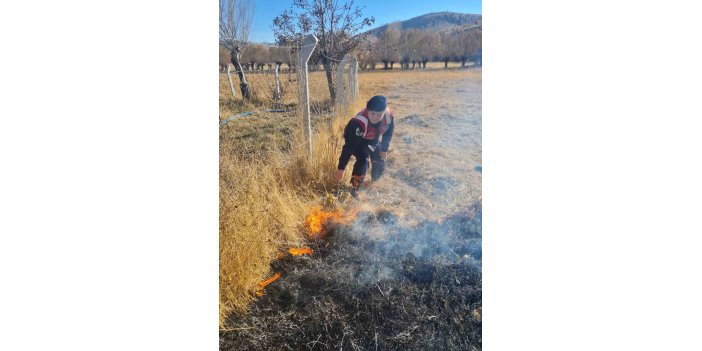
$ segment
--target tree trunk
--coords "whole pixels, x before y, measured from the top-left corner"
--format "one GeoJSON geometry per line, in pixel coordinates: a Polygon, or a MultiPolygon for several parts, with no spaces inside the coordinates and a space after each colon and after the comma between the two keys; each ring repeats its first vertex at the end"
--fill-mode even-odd
{"type": "Polygon", "coordinates": [[[390,70],[392,70],[395,62],[394,61],[390,61],[390,70]]]}
{"type": "Polygon", "coordinates": [[[389,61],[383,60],[385,61],[382,61],[384,65],[384,70],[388,70],[388,65],[389,61]]]}
{"type": "Polygon", "coordinates": [[[447,65],[449,60],[448,59],[444,59],[445,67],[443,68],[447,69],[447,65]]]}
{"type": "Polygon", "coordinates": [[[412,70],[414,70],[415,69],[416,61],[412,61],[412,70]]]}
{"type": "Polygon", "coordinates": [[[465,68],[465,66],[467,58],[465,57],[461,57],[461,67],[464,68],[465,68]]]}
{"type": "Polygon", "coordinates": [[[238,47],[231,51],[231,60],[235,67],[240,80],[240,89],[244,100],[248,100],[251,97],[248,84],[243,70],[240,61],[240,57],[241,53],[238,47]]]}
{"type": "Polygon", "coordinates": [[[332,68],[329,61],[326,57],[326,55],[322,55],[322,62],[326,75],[329,90],[332,103],[335,103],[336,101],[335,89],[332,78],[332,68]]]}

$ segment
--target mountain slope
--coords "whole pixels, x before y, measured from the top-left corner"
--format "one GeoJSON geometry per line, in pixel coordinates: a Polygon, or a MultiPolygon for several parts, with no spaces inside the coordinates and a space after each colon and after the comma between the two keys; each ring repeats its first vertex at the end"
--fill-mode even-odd
{"type": "Polygon", "coordinates": [[[377,37],[381,35],[389,28],[400,30],[415,29],[428,30],[428,29],[442,32],[457,28],[478,26],[482,24],[482,15],[478,14],[466,14],[450,12],[440,12],[427,14],[409,19],[409,20],[393,22],[367,31],[363,33],[377,37]]]}

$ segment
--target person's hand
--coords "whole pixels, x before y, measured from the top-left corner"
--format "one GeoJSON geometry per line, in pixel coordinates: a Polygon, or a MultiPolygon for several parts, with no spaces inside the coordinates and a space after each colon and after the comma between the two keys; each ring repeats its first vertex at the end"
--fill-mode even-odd
{"type": "Polygon", "coordinates": [[[344,170],[337,170],[335,174],[335,180],[338,184],[340,182],[343,177],[344,173],[344,170]]]}
{"type": "Polygon", "coordinates": [[[387,152],[382,152],[381,150],[380,154],[380,158],[383,160],[386,160],[387,156],[387,152]]]}

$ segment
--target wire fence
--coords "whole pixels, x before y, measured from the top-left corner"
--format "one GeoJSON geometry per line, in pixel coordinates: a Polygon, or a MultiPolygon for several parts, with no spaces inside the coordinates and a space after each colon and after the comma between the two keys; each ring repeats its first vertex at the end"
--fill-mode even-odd
{"type": "MultiPolygon", "coordinates": [[[[275,113],[301,117],[301,100],[304,96],[300,82],[301,77],[299,55],[301,47],[283,46],[270,46],[268,50],[269,55],[259,53],[255,60],[241,59],[241,70],[237,70],[232,63],[220,68],[219,89],[220,105],[228,106],[224,114],[220,113],[221,123],[225,125],[236,119],[256,113],[275,113]],[[243,98],[242,84],[245,80],[250,96],[249,100],[243,98]]],[[[329,73],[324,69],[323,65],[315,62],[308,62],[307,85],[311,118],[315,119],[329,115],[339,108],[351,103],[358,92],[358,77],[357,60],[349,55],[341,59],[332,58],[329,73]]]]}

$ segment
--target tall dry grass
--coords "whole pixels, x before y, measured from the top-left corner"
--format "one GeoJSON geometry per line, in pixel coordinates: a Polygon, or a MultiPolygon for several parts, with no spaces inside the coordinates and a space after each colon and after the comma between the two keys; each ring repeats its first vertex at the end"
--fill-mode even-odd
{"type": "MultiPolygon", "coordinates": [[[[396,91],[405,81],[440,81],[475,74],[467,71],[408,71],[394,70],[385,74],[359,73],[360,97],[345,111],[314,120],[313,142],[314,158],[309,161],[301,133],[301,117],[296,114],[259,114],[239,119],[220,129],[220,326],[225,327],[228,314],[244,312],[254,298],[258,283],[271,275],[270,264],[278,252],[290,247],[304,244],[304,219],[313,206],[320,204],[324,194],[337,187],[333,179],[343,141],[343,129],[350,118],[363,107],[371,96],[385,93],[393,86],[396,91]]],[[[264,102],[271,99],[268,95],[251,104],[231,99],[226,75],[220,75],[220,119],[240,110],[271,107],[264,102]]],[[[259,85],[261,95],[269,88],[268,82],[251,78],[252,85],[259,85]]],[[[310,84],[323,95],[324,84],[310,84]]],[[[345,183],[349,180],[351,171],[347,169],[345,183]]],[[[431,88],[440,89],[440,82],[431,88]]],[[[324,82],[321,76],[316,81],[324,82]]],[[[400,111],[401,115],[411,111],[400,111]]],[[[288,89],[295,89],[291,83],[288,89]]]]}
{"type": "MultiPolygon", "coordinates": [[[[335,187],[333,176],[343,142],[342,133],[347,120],[361,107],[364,100],[360,99],[346,111],[316,121],[313,134],[313,158],[309,160],[301,132],[301,117],[293,116],[296,121],[279,121],[294,126],[287,140],[275,140],[266,135],[248,135],[249,139],[242,138],[236,123],[221,127],[220,135],[220,326],[225,327],[227,316],[233,312],[243,312],[254,297],[258,283],[270,275],[270,263],[277,253],[291,246],[302,245],[304,240],[303,222],[312,207],[319,204],[325,193],[335,187]]],[[[271,123],[264,115],[259,125],[271,123]]],[[[266,133],[267,128],[260,128],[262,133],[266,133]]]]}

